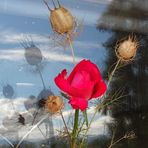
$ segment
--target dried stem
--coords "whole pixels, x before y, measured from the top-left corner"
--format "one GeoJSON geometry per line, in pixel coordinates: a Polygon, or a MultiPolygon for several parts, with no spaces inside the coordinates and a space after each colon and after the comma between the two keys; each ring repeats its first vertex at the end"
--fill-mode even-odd
{"type": "Polygon", "coordinates": [[[82,130],[83,126],[85,122],[85,120],[84,120],[78,131],[78,136],[79,134],[82,130]]]}
{"type": "Polygon", "coordinates": [[[61,110],[60,109],[60,113],[65,127],[66,131],[68,135],[69,141],[71,144],[71,138],[70,134],[68,130],[68,128],[65,121],[64,117],[61,110]]]}
{"type": "Polygon", "coordinates": [[[0,134],[0,138],[1,137],[13,148],[14,148],[14,146],[11,142],[11,140],[10,142],[7,138],[0,134]]]}
{"type": "Polygon", "coordinates": [[[108,148],[112,148],[114,145],[118,143],[124,139],[125,139],[125,136],[122,137],[114,142],[112,143],[111,144],[108,148]]]}
{"type": "Polygon", "coordinates": [[[74,50],[72,42],[70,38],[70,35],[68,33],[67,38],[68,39],[70,46],[73,59],[73,64],[75,65],[76,64],[75,57],[74,50]]]}
{"type": "Polygon", "coordinates": [[[43,122],[48,116],[48,114],[43,118],[35,125],[30,129],[31,130],[27,132],[22,138],[17,145],[16,148],[19,148],[20,145],[29,134],[43,122]]]}
{"type": "Polygon", "coordinates": [[[112,139],[111,140],[111,144],[110,144],[111,146],[114,142],[115,135],[117,128],[117,126],[113,132],[112,139]]]}
{"type": "Polygon", "coordinates": [[[109,77],[108,83],[107,84],[107,88],[109,86],[112,79],[115,73],[115,71],[116,71],[121,60],[119,58],[114,68],[109,77]]]}
{"type": "Polygon", "coordinates": [[[41,130],[39,126],[38,127],[38,128],[40,132],[45,139],[47,138],[44,134],[42,130],[41,130]]]}
{"type": "Polygon", "coordinates": [[[43,85],[44,89],[46,89],[45,83],[41,72],[38,65],[36,65],[38,71],[43,85]]]}
{"type": "Polygon", "coordinates": [[[115,134],[115,132],[114,132],[112,140],[110,146],[107,148],[111,148],[118,143],[124,139],[132,139],[136,137],[134,132],[132,131],[130,132],[125,134],[125,135],[114,142],[113,142],[115,134]]]}

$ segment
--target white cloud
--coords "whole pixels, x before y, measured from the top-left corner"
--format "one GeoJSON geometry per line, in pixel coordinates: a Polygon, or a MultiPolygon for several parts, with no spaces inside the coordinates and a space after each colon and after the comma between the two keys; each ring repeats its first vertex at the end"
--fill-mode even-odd
{"type": "MultiPolygon", "coordinates": [[[[25,43],[27,47],[27,45],[29,42],[29,41],[33,40],[34,44],[41,49],[41,51],[46,60],[53,61],[68,62],[72,62],[72,56],[68,55],[67,56],[67,52],[64,52],[63,47],[57,46],[59,45],[54,45],[54,39],[52,38],[48,38],[48,37],[37,34],[29,33],[31,34],[24,34],[11,30],[2,30],[2,28],[0,34],[1,38],[0,39],[0,43],[7,44],[11,45],[12,44],[16,45],[16,48],[1,49],[0,52],[1,56],[0,57],[1,61],[2,59],[15,61],[23,60],[25,59],[24,55],[24,51],[25,52],[23,48],[17,47],[19,44],[21,47],[20,43],[21,41],[25,43]]],[[[73,43],[77,50],[74,51],[79,53],[79,56],[75,58],[77,62],[83,59],[83,54],[85,53],[84,48],[85,50],[88,49],[101,48],[102,46],[96,42],[90,41],[74,41],[73,43]],[[82,49],[82,52],[79,51],[79,49],[82,49]]],[[[56,43],[56,40],[55,41],[56,43]]]]}
{"type": "MultiPolygon", "coordinates": [[[[0,50],[0,60],[6,60],[15,61],[24,60],[24,49],[20,49],[22,48],[18,49],[10,49],[0,50]]],[[[64,54],[65,53],[61,53],[52,51],[42,51],[43,55],[46,59],[46,61],[51,61],[66,62],[72,62],[72,56],[64,54]]],[[[83,59],[82,57],[75,57],[75,58],[77,62],[83,59]]]]}
{"type": "MultiPolygon", "coordinates": [[[[47,45],[49,46],[49,43],[51,47],[54,47],[54,40],[56,43],[56,39],[54,39],[54,35],[50,37],[37,34],[33,33],[22,33],[11,30],[8,30],[0,29],[0,43],[3,44],[20,44],[20,42],[24,42],[23,41],[27,43],[27,42],[32,41],[36,44],[47,45]]],[[[77,41],[77,40],[73,42],[74,45],[80,47],[88,48],[91,47],[98,48],[102,47],[99,43],[91,41],[77,41]]]]}
{"type": "Polygon", "coordinates": [[[102,48],[102,45],[96,42],[90,41],[74,41],[74,46],[76,46],[82,49],[86,49],[91,48],[89,49],[98,48],[96,49],[101,48],[102,48]]]}
{"type": "Polygon", "coordinates": [[[29,86],[30,87],[31,85],[31,87],[35,85],[36,84],[31,83],[27,83],[23,82],[24,83],[19,82],[15,84],[20,87],[20,86],[24,86],[28,87],[29,86]]]}
{"type": "Polygon", "coordinates": [[[49,37],[48,36],[38,35],[40,34],[28,33],[22,33],[9,29],[0,28],[0,43],[3,44],[19,44],[21,41],[24,42],[22,41],[26,42],[24,41],[28,42],[28,40],[31,41],[33,40],[33,42],[42,43],[49,43],[53,40],[49,39],[49,37]]]}
{"type": "Polygon", "coordinates": [[[94,3],[105,4],[109,4],[113,1],[111,0],[82,0],[85,1],[92,3],[94,3]]]}
{"type": "MultiPolygon", "coordinates": [[[[88,134],[91,135],[97,135],[108,134],[107,123],[113,122],[113,118],[112,118],[109,116],[102,116],[101,114],[97,113],[96,116],[93,121],[90,129],[88,134]]],[[[10,102],[9,100],[5,98],[1,98],[0,101],[1,110],[0,111],[1,120],[5,117],[9,115],[9,117],[11,116],[12,112],[14,113],[13,109],[10,108],[10,102]]],[[[52,119],[54,123],[54,129],[56,134],[58,134],[58,132],[56,132],[57,129],[60,130],[64,127],[63,122],[61,116],[57,114],[58,115],[53,116],[52,119]]],[[[16,108],[18,112],[20,108],[23,108],[24,101],[28,99],[26,98],[15,98],[13,101],[15,108],[16,108]]],[[[40,134],[38,129],[35,129],[28,138],[28,140],[35,139],[40,139],[42,138],[42,134],[41,133],[40,134]],[[34,135],[36,136],[31,136],[34,135]]],[[[68,120],[69,115],[72,117],[74,117],[74,110],[70,109],[72,110],[63,110],[63,115],[65,119],[66,123],[68,120]]],[[[31,127],[28,125],[26,126],[25,126],[19,131],[19,135],[23,136],[31,127]]],[[[95,111],[95,109],[96,108],[92,107],[91,108],[87,110],[89,122],[92,117],[95,111]]],[[[45,129],[42,124],[41,128],[45,134],[45,129]]],[[[25,110],[26,109],[20,111],[22,114],[26,112],[25,110]]],[[[71,128],[73,126],[70,124],[67,126],[71,128]]],[[[0,129],[0,133],[2,132],[0,129]]],[[[8,133],[9,135],[9,130],[8,133]]],[[[43,116],[42,117],[43,119],[43,116]]]]}

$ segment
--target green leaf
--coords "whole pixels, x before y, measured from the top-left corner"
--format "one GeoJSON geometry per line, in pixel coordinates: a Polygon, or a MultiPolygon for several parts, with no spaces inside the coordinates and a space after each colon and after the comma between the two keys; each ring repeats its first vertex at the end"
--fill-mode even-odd
{"type": "Polygon", "coordinates": [[[60,92],[61,96],[65,97],[64,98],[69,100],[71,98],[65,94],[66,93],[60,92]]]}

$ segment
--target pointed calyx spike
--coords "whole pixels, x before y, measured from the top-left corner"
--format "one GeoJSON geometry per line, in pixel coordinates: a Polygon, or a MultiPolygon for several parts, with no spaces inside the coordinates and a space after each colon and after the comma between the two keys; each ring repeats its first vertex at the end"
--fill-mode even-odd
{"type": "Polygon", "coordinates": [[[54,0],[52,0],[52,2],[54,6],[55,10],[56,8],[56,4],[55,6],[54,0]]]}
{"type": "Polygon", "coordinates": [[[52,10],[49,6],[46,0],[43,0],[44,3],[47,7],[49,11],[53,11],[52,10]]]}
{"type": "Polygon", "coordinates": [[[61,7],[61,5],[59,1],[60,0],[57,0],[59,7],[61,7]]]}

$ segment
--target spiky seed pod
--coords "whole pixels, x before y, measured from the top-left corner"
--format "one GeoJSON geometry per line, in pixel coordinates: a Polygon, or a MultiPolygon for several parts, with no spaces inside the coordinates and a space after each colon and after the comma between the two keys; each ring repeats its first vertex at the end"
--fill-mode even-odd
{"type": "Polygon", "coordinates": [[[63,100],[62,101],[61,97],[57,96],[49,96],[47,100],[46,101],[45,107],[48,112],[52,113],[56,113],[62,109],[64,105],[63,100]]]}
{"type": "Polygon", "coordinates": [[[74,26],[75,26],[75,22],[74,18],[70,12],[65,8],[61,6],[60,7],[55,9],[56,10],[52,10],[50,16],[50,20],[53,30],[59,34],[63,34],[68,33],[73,30],[74,26]]]}
{"type": "Polygon", "coordinates": [[[118,58],[122,61],[127,61],[127,62],[131,60],[133,60],[134,56],[135,57],[137,50],[137,49],[139,45],[136,39],[136,38],[129,36],[130,37],[126,40],[125,40],[117,45],[116,48],[116,54],[118,58]]]}

